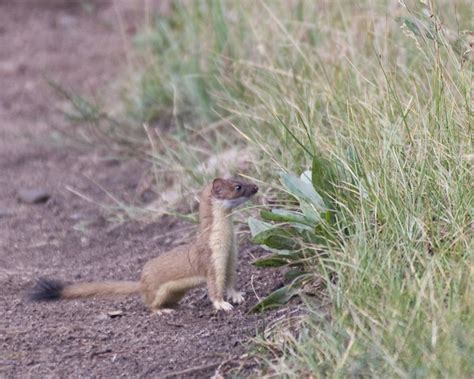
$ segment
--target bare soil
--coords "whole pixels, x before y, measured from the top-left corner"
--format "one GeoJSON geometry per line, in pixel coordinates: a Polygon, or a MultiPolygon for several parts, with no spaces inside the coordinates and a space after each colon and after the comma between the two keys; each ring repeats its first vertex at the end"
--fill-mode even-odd
{"type": "Polygon", "coordinates": [[[72,188],[101,203],[111,203],[96,182],[124,201],[131,201],[146,166],[140,162],[103,159],[98,152],[81,150],[50,143],[55,130],[71,128],[57,109],[60,101],[44,79],[52,78],[70,87],[92,94],[97,93],[118,75],[126,60],[126,53],[130,40],[144,18],[142,2],[123,1],[107,2],[50,0],[34,1],[0,1],[0,355],[0,377],[210,377],[217,372],[226,376],[243,365],[247,374],[252,372],[252,362],[244,358],[248,348],[246,341],[276,318],[284,317],[284,310],[262,315],[249,315],[247,310],[262,296],[281,285],[279,272],[254,269],[249,263],[264,252],[241,239],[241,259],[238,284],[245,293],[247,302],[227,314],[215,314],[203,288],[195,290],[184,299],[175,313],[156,317],[146,310],[139,297],[39,303],[29,303],[26,295],[36,278],[42,276],[70,281],[109,279],[137,280],[146,261],[184,241],[193,226],[168,216],[147,224],[131,221],[112,223],[105,217],[98,205],[87,202],[67,189],[72,188]],[[28,204],[18,201],[18,190],[42,189],[51,196],[46,203],[28,204]]]}

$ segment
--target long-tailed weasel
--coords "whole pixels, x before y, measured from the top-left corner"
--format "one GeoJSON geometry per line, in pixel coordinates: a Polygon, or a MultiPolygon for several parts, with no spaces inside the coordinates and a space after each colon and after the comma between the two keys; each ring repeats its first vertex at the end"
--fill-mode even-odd
{"type": "Polygon", "coordinates": [[[31,293],[31,300],[38,301],[65,299],[103,295],[124,295],[138,292],[142,294],[145,303],[150,310],[160,313],[167,310],[178,302],[188,290],[206,283],[209,295],[215,309],[229,311],[234,307],[224,299],[225,294],[233,303],[240,303],[244,301],[242,294],[235,289],[235,282],[237,259],[237,253],[231,212],[233,208],[246,201],[259,191],[257,185],[217,178],[203,190],[200,199],[199,211],[200,225],[198,235],[191,243],[177,247],[147,262],[143,269],[140,281],[110,281],[81,283],[66,285],[54,280],[40,279],[31,293]]]}

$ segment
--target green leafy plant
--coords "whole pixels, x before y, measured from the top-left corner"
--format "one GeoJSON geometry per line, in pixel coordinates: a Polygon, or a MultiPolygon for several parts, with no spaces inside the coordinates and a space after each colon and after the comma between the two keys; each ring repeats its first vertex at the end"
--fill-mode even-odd
{"type": "Polygon", "coordinates": [[[283,304],[293,297],[301,293],[300,289],[315,277],[311,274],[319,267],[318,262],[320,257],[327,256],[332,248],[336,248],[344,243],[344,235],[350,233],[350,225],[344,225],[343,207],[355,208],[356,204],[356,197],[353,192],[346,190],[351,186],[360,185],[356,174],[362,170],[357,166],[353,153],[348,153],[349,160],[353,163],[351,167],[347,169],[321,156],[314,156],[312,162],[312,170],[303,172],[299,177],[291,173],[282,173],[279,178],[285,192],[291,197],[292,202],[284,208],[274,208],[270,210],[261,210],[260,216],[263,221],[253,218],[249,218],[248,222],[252,236],[253,242],[261,245],[271,253],[267,256],[254,261],[253,265],[260,267],[288,267],[292,269],[285,275],[289,283],[273,292],[253,307],[251,311],[263,311],[283,304]],[[346,231],[341,235],[340,230],[346,231]]]}

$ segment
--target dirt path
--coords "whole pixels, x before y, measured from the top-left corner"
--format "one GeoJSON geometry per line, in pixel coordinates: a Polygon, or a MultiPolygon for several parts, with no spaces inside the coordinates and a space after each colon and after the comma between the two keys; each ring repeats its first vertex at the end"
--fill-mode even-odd
{"type": "Polygon", "coordinates": [[[122,299],[76,301],[40,304],[27,302],[25,295],[35,277],[48,276],[71,281],[97,279],[138,279],[143,262],[181,242],[190,229],[190,225],[166,217],[151,225],[128,222],[118,225],[107,222],[97,206],[86,202],[66,189],[73,188],[99,201],[107,201],[102,191],[87,178],[92,178],[122,199],[131,199],[145,166],[137,162],[103,161],[98,155],[53,146],[48,142],[55,127],[66,127],[62,115],[56,110],[58,99],[43,80],[46,75],[74,88],[94,93],[117,74],[124,62],[127,40],[135,30],[134,23],[144,15],[126,1],[110,3],[104,1],[95,6],[67,5],[72,3],[63,0],[25,1],[0,1],[0,333],[0,377],[161,377],[181,371],[180,377],[209,377],[217,370],[224,374],[241,363],[240,357],[246,350],[243,341],[280,313],[276,312],[264,317],[245,314],[256,299],[255,293],[262,295],[279,285],[278,273],[254,270],[248,263],[261,251],[247,244],[242,248],[239,284],[246,294],[248,302],[230,314],[215,315],[203,289],[197,290],[185,298],[178,313],[161,317],[149,315],[138,297],[122,299]],[[46,203],[32,205],[17,201],[17,191],[24,188],[44,189],[51,197],[46,203]],[[110,318],[107,311],[123,311],[119,317],[110,318]],[[116,16],[121,15],[122,25],[116,16]]]}

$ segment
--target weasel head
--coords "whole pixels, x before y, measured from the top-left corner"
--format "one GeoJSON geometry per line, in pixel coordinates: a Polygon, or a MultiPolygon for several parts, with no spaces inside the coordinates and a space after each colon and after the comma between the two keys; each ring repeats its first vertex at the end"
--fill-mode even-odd
{"type": "Polygon", "coordinates": [[[254,184],[242,182],[243,181],[215,178],[212,184],[212,197],[225,209],[231,209],[250,199],[254,195],[258,192],[258,187],[254,184]]]}

